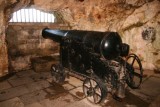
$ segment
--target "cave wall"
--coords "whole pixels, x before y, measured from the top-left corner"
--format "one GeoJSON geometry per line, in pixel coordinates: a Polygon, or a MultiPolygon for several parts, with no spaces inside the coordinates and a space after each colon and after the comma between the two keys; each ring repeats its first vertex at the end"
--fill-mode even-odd
{"type": "Polygon", "coordinates": [[[111,0],[106,2],[105,0],[99,0],[99,3],[94,0],[86,0],[80,1],[82,0],[76,0],[80,3],[75,3],[77,4],[73,7],[77,9],[71,9],[71,7],[69,7],[61,11],[61,12],[66,20],[72,23],[70,23],[73,29],[79,29],[101,31],[114,31],[118,32],[121,36],[124,42],[129,44],[131,49],[130,53],[136,53],[140,58],[142,62],[143,68],[146,69],[160,71],[160,17],[160,1],[158,0],[111,0]]]}
{"type": "Polygon", "coordinates": [[[0,11],[0,17],[1,15],[0,22],[0,76],[4,75],[8,73],[8,59],[7,52],[7,48],[5,40],[5,29],[4,18],[3,20],[4,15],[2,11],[0,11]]]}
{"type": "Polygon", "coordinates": [[[131,45],[131,52],[136,53],[141,59],[143,66],[144,69],[148,69],[153,70],[160,71],[160,35],[159,37],[160,33],[160,1],[158,1],[154,0],[147,3],[136,9],[135,10],[126,20],[122,28],[121,34],[123,35],[124,41],[131,45]]]}
{"type": "Polygon", "coordinates": [[[21,8],[22,7],[23,7],[27,6],[30,2],[30,0],[1,0],[0,3],[0,77],[5,75],[11,72],[8,69],[9,64],[8,61],[8,51],[6,39],[6,30],[8,26],[8,22],[11,16],[11,12],[12,13],[17,10],[21,8]]]}
{"type": "Polygon", "coordinates": [[[42,9],[55,10],[59,9],[58,10],[59,12],[62,16],[65,21],[69,23],[73,30],[74,29],[84,30],[105,31],[114,31],[118,32],[121,36],[124,42],[128,43],[130,46],[130,53],[134,53],[138,55],[140,58],[142,62],[143,68],[146,69],[160,71],[160,44],[159,46],[160,40],[160,5],[160,0],[108,0],[110,1],[102,0],[66,0],[59,0],[61,1],[57,2],[54,0],[50,0],[46,2],[42,0],[39,2],[38,0],[34,0],[34,4],[42,9]],[[48,5],[52,3],[52,6],[48,5]]]}
{"type": "Polygon", "coordinates": [[[12,12],[25,6],[31,5],[42,10],[49,11],[56,11],[58,16],[64,20],[65,22],[69,24],[72,29],[86,30],[105,31],[115,31],[119,33],[122,37],[124,42],[128,43],[131,47],[131,51],[139,55],[142,61],[142,63],[145,69],[149,69],[154,70],[152,69],[160,70],[160,47],[159,43],[160,39],[160,7],[160,0],[108,0],[110,1],[102,0],[57,0],[19,0],[0,0],[0,14],[2,17],[0,20],[0,52],[1,50],[0,59],[0,73],[7,72],[8,60],[6,45],[5,38],[5,34],[8,20],[12,12]]]}

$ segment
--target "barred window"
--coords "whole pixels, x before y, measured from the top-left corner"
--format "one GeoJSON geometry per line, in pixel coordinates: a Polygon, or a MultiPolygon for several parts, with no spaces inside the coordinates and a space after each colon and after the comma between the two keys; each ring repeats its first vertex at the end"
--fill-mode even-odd
{"type": "Polygon", "coordinates": [[[19,10],[15,12],[14,12],[12,17],[9,22],[43,22],[50,23],[54,23],[54,19],[55,19],[54,15],[51,13],[44,12],[33,8],[26,8],[24,9],[19,10]]]}

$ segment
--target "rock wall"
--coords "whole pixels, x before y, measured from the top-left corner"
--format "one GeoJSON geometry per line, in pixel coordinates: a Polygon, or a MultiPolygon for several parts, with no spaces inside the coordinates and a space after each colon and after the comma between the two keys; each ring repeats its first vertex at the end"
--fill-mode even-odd
{"type": "Polygon", "coordinates": [[[8,54],[7,50],[6,35],[6,31],[8,23],[9,18],[11,17],[11,13],[16,10],[29,4],[29,0],[20,0],[22,1],[16,0],[1,0],[0,3],[0,18],[1,16],[0,21],[0,77],[9,73],[8,68],[9,63],[8,62],[8,54]]]}
{"type": "Polygon", "coordinates": [[[59,0],[61,1],[57,2],[54,0],[49,0],[47,3],[42,0],[39,2],[38,0],[34,0],[34,5],[40,7],[41,9],[56,10],[60,13],[65,21],[69,23],[73,30],[74,29],[86,30],[105,31],[115,31],[119,33],[122,37],[124,42],[128,43],[131,47],[131,53],[135,53],[139,56],[140,56],[143,66],[144,69],[148,69],[153,70],[160,71],[160,44],[159,46],[160,40],[160,0],[108,0],[110,1],[102,0],[59,0]],[[52,3],[52,6],[48,5],[52,3]]]}
{"type": "Polygon", "coordinates": [[[36,8],[47,11],[56,11],[56,16],[63,20],[65,23],[69,23],[72,29],[86,30],[107,31],[117,31],[122,37],[124,41],[131,45],[131,51],[139,55],[142,61],[144,68],[153,70],[154,69],[158,71],[160,70],[160,47],[159,43],[160,39],[160,7],[160,0],[108,0],[110,1],[104,0],[57,0],[18,0],[0,0],[0,15],[5,18],[0,18],[0,24],[1,30],[4,29],[4,30],[0,32],[0,37],[0,41],[3,41],[3,45],[0,45],[0,47],[5,47],[5,48],[0,48],[3,54],[0,54],[0,60],[1,58],[0,67],[0,71],[2,72],[6,71],[2,68],[6,69],[7,61],[5,65],[1,62],[8,60],[7,59],[7,54],[6,47],[5,42],[5,34],[1,32],[5,32],[6,24],[12,12],[25,6],[30,5],[36,8]]]}
{"type": "Polygon", "coordinates": [[[123,41],[129,44],[131,49],[131,53],[135,53],[139,56],[140,56],[142,63],[144,69],[148,69],[153,70],[160,71],[160,35],[160,2],[159,0],[121,0],[105,2],[104,0],[100,0],[99,2],[92,2],[89,0],[90,2],[84,0],[75,6],[76,9],[70,9],[70,7],[61,11],[64,16],[65,19],[69,22],[71,22],[72,29],[79,29],[105,31],[115,31],[119,33],[122,37],[123,41]]]}
{"type": "Polygon", "coordinates": [[[1,15],[0,22],[0,76],[3,75],[4,75],[8,73],[8,61],[7,50],[5,38],[5,30],[4,19],[3,21],[4,13],[3,15],[2,11],[0,11],[0,17],[1,15]]]}

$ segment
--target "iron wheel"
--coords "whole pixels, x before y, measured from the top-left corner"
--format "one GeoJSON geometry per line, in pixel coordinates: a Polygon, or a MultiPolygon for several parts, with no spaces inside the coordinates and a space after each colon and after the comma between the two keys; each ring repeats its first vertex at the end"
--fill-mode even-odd
{"type": "Polygon", "coordinates": [[[83,83],[83,91],[85,95],[85,96],[87,99],[88,100],[92,103],[96,103],[95,104],[99,103],[103,101],[107,94],[107,91],[102,82],[97,79],[86,78],[83,83]]]}
{"type": "Polygon", "coordinates": [[[139,88],[140,85],[142,81],[143,73],[142,65],[140,60],[137,55],[133,54],[130,54],[127,58],[127,63],[126,67],[127,71],[127,77],[126,81],[129,87],[133,88],[131,89],[135,89],[139,88]]]}
{"type": "Polygon", "coordinates": [[[57,83],[63,83],[65,80],[65,76],[66,78],[64,70],[62,66],[53,64],[51,67],[51,74],[53,78],[53,81],[57,83]]]}

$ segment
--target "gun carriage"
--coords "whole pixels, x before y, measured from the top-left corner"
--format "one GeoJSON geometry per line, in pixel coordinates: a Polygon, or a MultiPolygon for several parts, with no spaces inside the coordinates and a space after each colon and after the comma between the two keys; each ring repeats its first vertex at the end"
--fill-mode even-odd
{"type": "Polygon", "coordinates": [[[83,82],[83,91],[88,100],[94,103],[99,103],[104,100],[108,93],[115,95],[119,98],[125,98],[125,90],[126,84],[131,88],[135,89],[139,87],[142,81],[142,75],[143,75],[141,62],[137,55],[133,54],[129,54],[129,45],[122,42],[121,38],[117,32],[104,32],[90,31],[68,30],[53,30],[48,28],[42,29],[42,37],[51,39],[56,42],[60,43],[60,63],[57,65],[52,65],[51,69],[51,73],[55,82],[59,83],[63,82],[69,73],[74,73],[84,77],[85,79],[83,82]]]}

